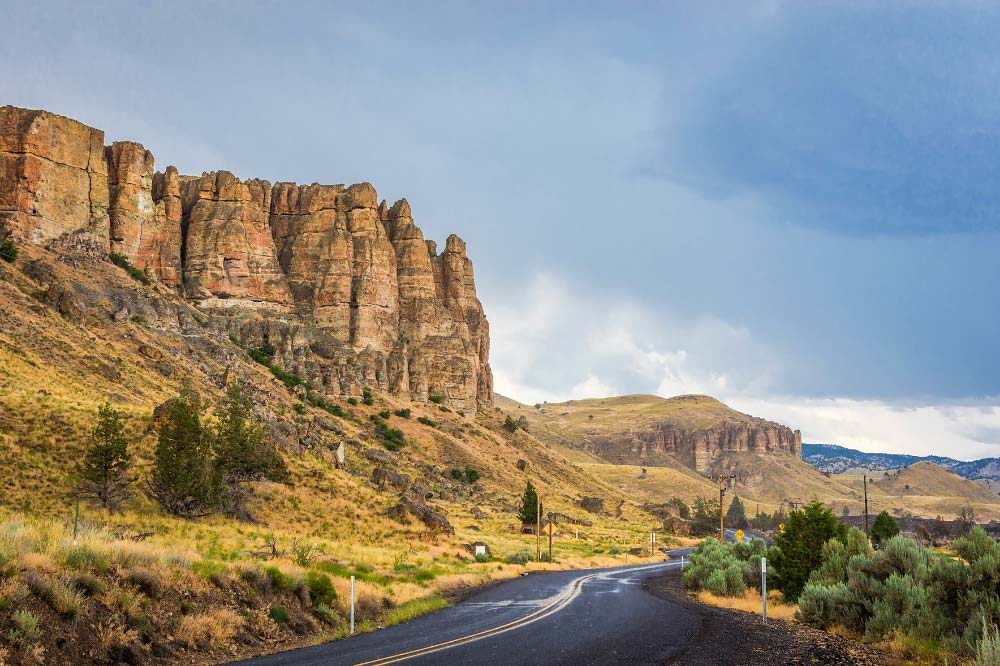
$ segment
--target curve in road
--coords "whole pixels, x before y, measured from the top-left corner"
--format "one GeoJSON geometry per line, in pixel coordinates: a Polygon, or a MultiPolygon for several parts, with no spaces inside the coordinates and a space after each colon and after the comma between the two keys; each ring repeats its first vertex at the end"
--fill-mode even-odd
{"type": "MultiPolygon", "coordinates": [[[[643,591],[644,579],[681,567],[679,558],[662,564],[586,571],[572,571],[534,574],[501,583],[477,593],[464,602],[407,623],[331,643],[267,656],[242,663],[254,666],[288,666],[414,664],[511,664],[607,663],[662,664],[686,645],[697,633],[701,622],[695,613],[643,591]]],[[[687,554],[687,550],[670,553],[677,558],[687,554]]]]}

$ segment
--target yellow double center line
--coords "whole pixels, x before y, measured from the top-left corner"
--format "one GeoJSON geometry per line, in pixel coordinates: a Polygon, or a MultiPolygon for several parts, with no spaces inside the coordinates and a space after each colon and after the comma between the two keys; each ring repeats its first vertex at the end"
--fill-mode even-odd
{"type": "MultiPolygon", "coordinates": [[[[502,625],[447,641],[417,649],[361,663],[356,666],[378,666],[395,663],[423,656],[464,645],[515,630],[541,620],[560,611],[578,597],[584,584],[594,579],[612,572],[602,572],[581,577],[577,579],[551,603],[521,618],[502,625]]],[[[630,571],[639,571],[661,565],[655,565],[638,568],[630,571]]]]}

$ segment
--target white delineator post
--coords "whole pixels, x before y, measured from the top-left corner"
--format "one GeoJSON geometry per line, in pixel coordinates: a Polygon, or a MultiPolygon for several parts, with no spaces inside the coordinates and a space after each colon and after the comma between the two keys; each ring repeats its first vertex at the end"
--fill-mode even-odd
{"type": "Polygon", "coordinates": [[[762,613],[763,621],[766,625],[767,619],[767,587],[766,583],[767,571],[767,564],[766,557],[761,557],[761,582],[762,604],[762,613]]]}
{"type": "Polygon", "coordinates": [[[350,579],[350,634],[353,635],[355,630],[355,577],[352,575],[350,579]]]}

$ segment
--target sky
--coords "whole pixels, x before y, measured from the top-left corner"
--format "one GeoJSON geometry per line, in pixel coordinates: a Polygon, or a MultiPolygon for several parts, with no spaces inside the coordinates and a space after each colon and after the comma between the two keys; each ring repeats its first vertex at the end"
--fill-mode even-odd
{"type": "Polygon", "coordinates": [[[389,202],[405,196],[428,239],[457,233],[467,241],[493,337],[491,360],[499,392],[527,403],[630,393],[709,393],[738,409],[801,429],[805,441],[836,443],[865,450],[975,457],[1000,456],[1000,298],[1000,40],[1000,9],[988,2],[807,2],[481,3],[439,2],[54,2],[12,3],[3,10],[9,28],[0,42],[0,103],[47,109],[104,129],[108,140],[138,140],[154,153],[158,169],[173,163],[185,174],[227,168],[242,177],[329,183],[370,181],[389,202]]]}

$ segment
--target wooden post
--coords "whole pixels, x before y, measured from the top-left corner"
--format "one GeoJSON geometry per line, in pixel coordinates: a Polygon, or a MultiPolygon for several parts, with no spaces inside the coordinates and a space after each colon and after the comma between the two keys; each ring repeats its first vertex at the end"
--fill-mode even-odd
{"type": "Polygon", "coordinates": [[[553,516],[552,512],[549,512],[548,517],[549,522],[548,526],[549,530],[548,559],[549,563],[553,562],[553,516]]]}
{"type": "Polygon", "coordinates": [[[866,536],[869,536],[869,520],[868,516],[869,510],[868,504],[867,485],[867,472],[863,475],[864,495],[864,517],[863,521],[864,529],[866,536]]]}
{"type": "Polygon", "coordinates": [[[536,495],[536,561],[540,561],[540,508],[541,510],[540,496],[536,495]]]}

